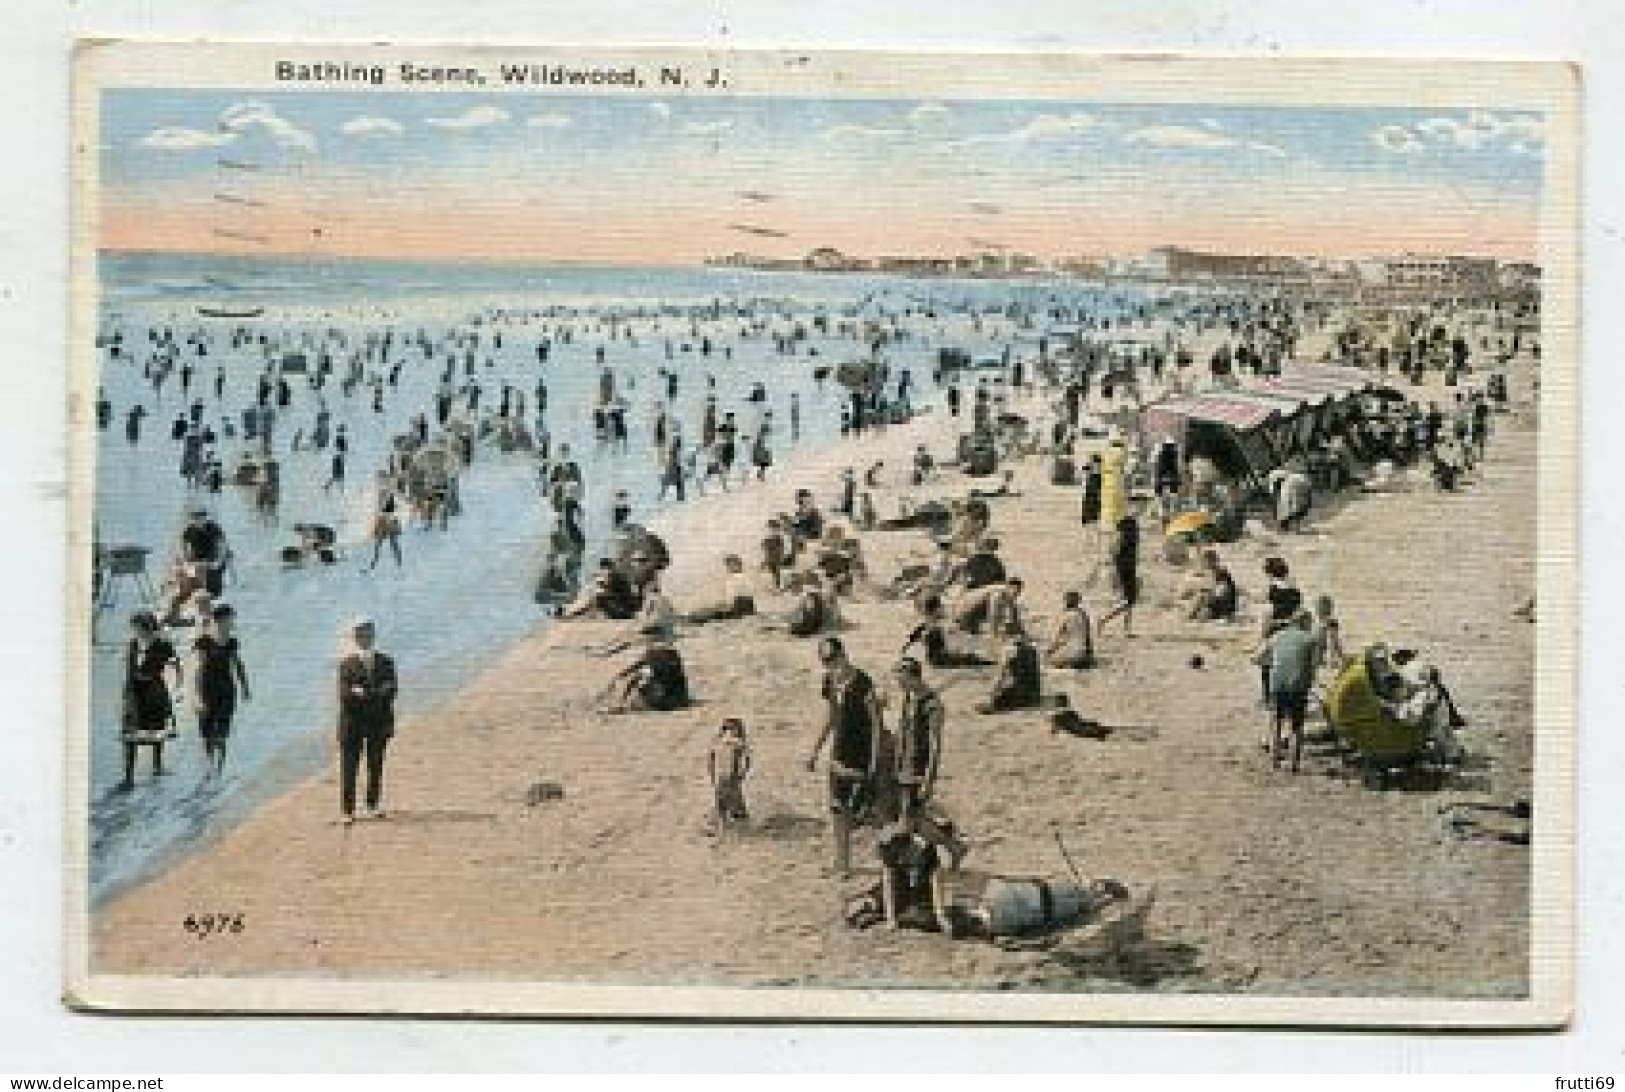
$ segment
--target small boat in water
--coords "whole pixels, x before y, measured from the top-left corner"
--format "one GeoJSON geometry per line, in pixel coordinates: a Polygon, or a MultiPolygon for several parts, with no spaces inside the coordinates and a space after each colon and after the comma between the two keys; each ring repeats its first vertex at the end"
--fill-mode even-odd
{"type": "Polygon", "coordinates": [[[213,305],[201,305],[196,309],[201,316],[211,318],[238,319],[247,319],[261,317],[265,311],[263,307],[253,306],[237,307],[213,305]]]}

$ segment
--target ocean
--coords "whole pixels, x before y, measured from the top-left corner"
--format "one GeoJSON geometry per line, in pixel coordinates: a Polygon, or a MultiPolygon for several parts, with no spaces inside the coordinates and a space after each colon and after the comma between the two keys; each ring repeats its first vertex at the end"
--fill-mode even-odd
{"type": "MultiPolygon", "coordinates": [[[[402,569],[386,557],[369,573],[366,533],[374,503],[372,476],[414,413],[429,412],[446,362],[455,359],[457,383],[466,382],[464,350],[450,348],[449,335],[480,333],[472,377],[482,386],[481,413],[495,410],[503,384],[524,392],[532,422],[536,382],[548,385],[547,427],[557,448],[567,443],[584,469],[589,565],[609,536],[610,496],[624,489],[639,520],[660,508],[652,429],[655,404],[664,403],[693,445],[707,396],[737,416],[747,436],[770,411],[775,460],[840,440],[844,391],[814,372],[868,352],[857,326],[881,319],[902,334],[882,349],[893,373],[912,372],[916,406],[929,407],[941,394],[930,381],[938,349],[949,345],[982,357],[1031,351],[1046,322],[1087,312],[1111,315],[1141,299],[1063,281],[969,281],[694,268],[626,269],[104,253],[98,263],[100,340],[122,335],[123,353],[97,348],[97,381],[112,407],[112,424],[98,435],[94,521],[100,543],[147,546],[154,583],[164,575],[189,503],[202,500],[226,530],[236,558],[224,597],[235,607],[253,698],[238,706],[226,779],[205,784],[196,726],[182,710],[166,778],[152,780],[143,754],[132,794],[113,791],[122,774],[118,724],[127,616],[136,604],[135,588],[120,581],[116,604],[96,618],[90,710],[90,885],[99,901],[220,833],[274,794],[329,764],[334,705],[332,670],[346,619],[369,614],[403,674],[402,712],[421,712],[449,699],[515,644],[549,624],[532,595],[551,518],[530,456],[481,446],[461,482],[462,512],[446,531],[406,529],[402,569]],[[170,439],[170,422],[197,398],[215,428],[251,404],[267,351],[304,350],[386,329],[397,332],[393,356],[370,370],[402,369],[376,412],[365,388],[346,399],[332,381],[319,393],[296,375],[275,434],[284,477],[278,526],[259,525],[249,490],[227,484],[219,496],[189,492],[179,473],[181,444],[170,439]],[[320,398],[351,437],[346,490],[325,490],[331,452],[288,449],[296,430],[309,430],[320,398]],[[296,522],[328,523],[338,529],[342,559],[329,569],[284,570],[277,555],[296,522]],[[607,365],[627,406],[631,440],[625,452],[596,441],[590,415],[607,365]],[[142,372],[154,352],[149,331],[173,330],[195,372],[185,396],[175,375],[157,393],[142,372]],[[126,440],[123,418],[135,403],[147,409],[138,443],[126,440]],[[263,309],[254,319],[203,318],[197,308],[263,309]],[[428,357],[403,341],[421,330],[436,346],[428,357]],[[791,396],[800,400],[801,435],[790,438],[791,396]],[[677,395],[668,399],[664,373],[676,374],[677,395]],[[799,331],[790,354],[775,343],[799,331]],[[545,365],[536,356],[544,338],[552,345],[545,365]],[[760,382],[766,402],[746,398],[760,382]]],[[[223,439],[217,449],[228,469],[242,452],[242,440],[223,439]]]]}

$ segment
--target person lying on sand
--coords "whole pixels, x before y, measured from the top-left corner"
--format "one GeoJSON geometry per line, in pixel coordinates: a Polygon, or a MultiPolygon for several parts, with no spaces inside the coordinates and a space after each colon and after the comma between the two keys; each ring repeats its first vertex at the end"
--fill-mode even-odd
{"type": "Polygon", "coordinates": [[[1058,695],[1053,699],[1057,706],[1050,716],[1051,733],[1064,733],[1075,737],[1102,741],[1111,735],[1111,728],[1083,717],[1070,706],[1069,698],[1065,695],[1058,695]]]}
{"type": "Polygon", "coordinates": [[[1007,469],[1002,472],[1001,484],[996,489],[988,490],[973,488],[970,493],[971,498],[982,500],[1001,498],[1014,498],[1022,496],[1021,492],[1012,489],[1011,484],[1015,473],[1011,470],[1007,469]]]}
{"type": "Polygon", "coordinates": [[[934,669],[946,669],[977,666],[991,666],[993,662],[969,650],[954,648],[949,640],[941,598],[933,594],[922,596],[916,606],[923,619],[911,633],[904,645],[902,652],[906,653],[915,646],[923,651],[927,664],[934,669]]]}
{"type": "Polygon", "coordinates": [[[1012,638],[1006,643],[999,673],[988,700],[975,706],[978,713],[989,714],[1037,707],[1041,700],[1041,671],[1039,658],[1035,647],[1024,634],[1012,638]]]}
{"type": "Polygon", "coordinates": [[[916,505],[909,496],[901,496],[897,498],[898,516],[879,520],[875,526],[881,530],[902,530],[918,528],[928,529],[935,535],[943,535],[945,540],[953,519],[951,508],[934,498],[916,505]]]}
{"type": "Polygon", "coordinates": [[[933,559],[928,563],[916,563],[906,564],[893,579],[890,589],[890,594],[897,597],[906,597],[918,600],[927,596],[939,597],[949,589],[958,567],[958,562],[946,540],[936,540],[933,559]]]}
{"type": "Polygon", "coordinates": [[[689,612],[682,617],[691,624],[705,624],[710,622],[748,617],[755,613],[756,609],[753,589],[745,572],[742,559],[732,553],[723,558],[724,576],[720,595],[712,603],[689,612]]]}

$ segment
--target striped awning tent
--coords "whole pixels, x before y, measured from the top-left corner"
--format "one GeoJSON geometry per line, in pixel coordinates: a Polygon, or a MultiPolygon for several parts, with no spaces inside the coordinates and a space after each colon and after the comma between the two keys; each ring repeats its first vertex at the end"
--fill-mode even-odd
{"type": "Polygon", "coordinates": [[[1266,399],[1248,397],[1238,392],[1205,394],[1148,405],[1142,412],[1142,426],[1145,431],[1155,434],[1177,433],[1177,424],[1190,420],[1221,424],[1242,431],[1250,431],[1259,428],[1279,416],[1279,407],[1266,399]]]}

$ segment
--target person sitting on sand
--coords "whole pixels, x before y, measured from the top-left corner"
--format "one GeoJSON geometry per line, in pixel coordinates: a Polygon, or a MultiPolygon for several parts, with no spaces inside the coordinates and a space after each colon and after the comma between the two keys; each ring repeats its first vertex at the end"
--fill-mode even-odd
{"type": "Polygon", "coordinates": [[[991,637],[1000,638],[1020,635],[1027,631],[1020,601],[1025,583],[1018,577],[1012,576],[1001,585],[992,585],[987,602],[987,632],[991,637]]]}
{"type": "Polygon", "coordinates": [[[795,543],[793,536],[787,532],[781,519],[776,517],[768,521],[761,543],[762,568],[771,576],[773,591],[778,592],[783,590],[783,573],[791,566],[794,557],[795,543]]]}
{"type": "Polygon", "coordinates": [[[966,559],[956,575],[957,582],[968,592],[1005,582],[1007,575],[1005,564],[997,554],[1001,544],[997,538],[984,537],[966,559]]]}
{"type": "Polygon", "coordinates": [[[685,621],[694,624],[704,624],[709,622],[742,618],[753,615],[756,610],[754,595],[741,558],[734,554],[729,554],[722,559],[725,573],[722,593],[717,602],[690,612],[684,616],[685,621]]]}
{"type": "Polygon", "coordinates": [[[1232,575],[1222,563],[1217,552],[1212,549],[1204,549],[1201,555],[1203,581],[1198,587],[1189,616],[1194,621],[1230,621],[1235,618],[1238,606],[1238,592],[1232,575]]]}
{"type": "Polygon", "coordinates": [[[795,509],[789,523],[789,528],[798,544],[817,541],[823,534],[824,523],[822,513],[818,510],[811,491],[804,489],[798,489],[795,495],[795,509]]]}
{"type": "Polygon", "coordinates": [[[973,553],[978,545],[986,539],[991,517],[988,507],[982,499],[973,498],[963,502],[955,502],[954,522],[949,536],[953,549],[962,556],[968,556],[973,553]]]}
{"type": "Polygon", "coordinates": [[[1088,669],[1094,666],[1094,657],[1090,619],[1082,606],[1082,595],[1076,591],[1067,591],[1063,597],[1063,611],[1055,634],[1046,652],[1045,659],[1051,667],[1068,670],[1088,669]]]}
{"type": "Polygon", "coordinates": [[[789,615],[787,629],[792,636],[808,637],[817,635],[832,627],[833,605],[834,596],[825,590],[821,579],[815,572],[806,576],[802,590],[789,615]]]}
{"type": "Polygon", "coordinates": [[[554,552],[550,552],[543,566],[534,596],[534,600],[538,605],[554,607],[571,599],[577,592],[567,573],[564,559],[554,552]]]}
{"type": "Polygon", "coordinates": [[[935,543],[934,558],[928,563],[906,564],[894,579],[892,585],[892,592],[897,595],[917,599],[927,596],[940,596],[950,587],[959,565],[947,541],[939,539],[935,543]]]}
{"type": "Polygon", "coordinates": [[[937,476],[936,464],[925,444],[921,444],[916,447],[913,459],[913,467],[910,482],[915,486],[921,485],[937,476]]]}
{"type": "Polygon", "coordinates": [[[1443,682],[1436,666],[1428,665],[1421,669],[1418,682],[1401,700],[1383,700],[1382,705],[1389,714],[1405,724],[1422,730],[1430,748],[1439,761],[1448,764],[1460,764],[1465,753],[1457,737],[1457,730],[1466,725],[1443,682]]]}
{"type": "Polygon", "coordinates": [[[637,631],[640,636],[657,638],[664,642],[670,642],[674,637],[676,614],[669,599],[662,592],[658,576],[651,576],[642,589],[642,604],[637,617],[637,631]]]}
{"type": "Polygon", "coordinates": [[[979,666],[990,666],[993,662],[969,650],[954,649],[947,635],[942,602],[939,596],[929,593],[918,601],[917,608],[923,618],[911,633],[903,648],[904,653],[917,646],[924,651],[927,664],[935,670],[979,666]]]}
{"type": "Polygon", "coordinates": [[[832,525],[827,530],[816,556],[814,563],[823,575],[829,587],[837,594],[850,595],[856,582],[867,575],[862,556],[861,545],[856,538],[845,534],[839,525],[832,525]]]}
{"type": "Polygon", "coordinates": [[[1035,647],[1025,635],[1018,635],[1007,641],[999,672],[988,700],[975,706],[979,713],[988,714],[1037,707],[1041,700],[1041,670],[1039,657],[1035,647]]]}
{"type": "Polygon", "coordinates": [[[591,617],[619,620],[629,620],[634,617],[640,606],[630,584],[624,575],[617,571],[609,558],[601,558],[593,581],[583,591],[576,601],[561,613],[561,617],[573,619],[591,617]]]}
{"type": "Polygon", "coordinates": [[[606,689],[611,696],[605,712],[613,713],[673,711],[687,707],[691,700],[685,668],[680,654],[668,641],[656,635],[649,635],[643,652],[632,662],[612,676],[606,689]]]}
{"type": "Polygon", "coordinates": [[[880,908],[882,918],[889,929],[913,928],[928,931],[944,931],[943,923],[947,918],[946,894],[942,881],[943,864],[941,852],[933,842],[918,832],[919,820],[906,816],[888,827],[877,844],[876,851],[881,865],[880,908]]]}

